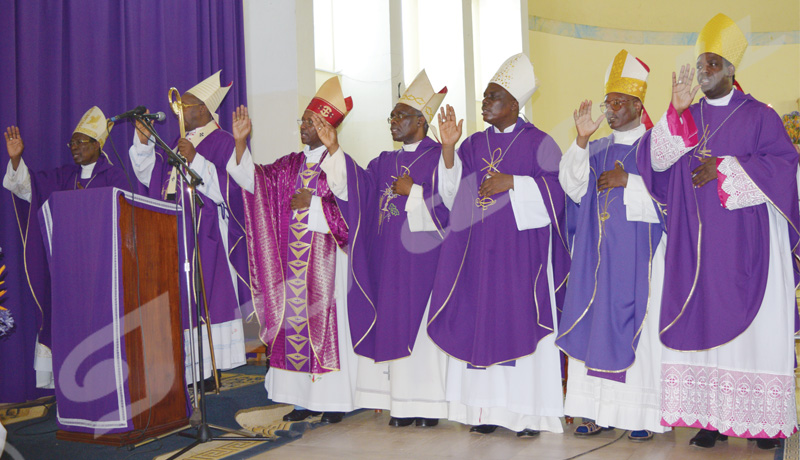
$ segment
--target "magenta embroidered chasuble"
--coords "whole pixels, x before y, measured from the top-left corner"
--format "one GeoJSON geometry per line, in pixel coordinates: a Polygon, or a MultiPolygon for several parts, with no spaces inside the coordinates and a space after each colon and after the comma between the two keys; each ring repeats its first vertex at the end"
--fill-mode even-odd
{"type": "Polygon", "coordinates": [[[282,158],[272,165],[256,165],[254,194],[244,193],[248,248],[255,313],[261,326],[260,338],[267,346],[271,367],[299,372],[322,373],[339,369],[339,362],[336,309],[334,297],[334,283],[337,246],[347,246],[347,229],[318,164],[306,164],[303,153],[295,153],[282,158]],[[290,207],[291,197],[299,188],[307,188],[322,199],[323,208],[331,233],[325,235],[308,229],[309,209],[293,212],[290,207]]]}

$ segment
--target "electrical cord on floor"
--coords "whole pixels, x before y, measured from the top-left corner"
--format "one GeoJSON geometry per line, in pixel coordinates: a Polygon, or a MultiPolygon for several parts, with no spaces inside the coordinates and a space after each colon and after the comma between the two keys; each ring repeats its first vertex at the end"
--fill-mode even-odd
{"type": "Polygon", "coordinates": [[[583,456],[601,449],[615,443],[623,438],[627,433],[627,431],[623,431],[622,435],[612,441],[605,444],[589,450],[574,456],[564,459],[565,460],[572,460],[583,456]]]}
{"type": "Polygon", "coordinates": [[[27,428],[41,424],[50,420],[55,412],[55,402],[49,405],[45,405],[47,408],[47,412],[46,416],[41,419],[37,421],[20,427],[15,429],[10,433],[16,436],[25,437],[37,436],[47,434],[51,434],[56,432],[59,430],[50,430],[42,432],[24,433],[21,431],[27,428]]]}

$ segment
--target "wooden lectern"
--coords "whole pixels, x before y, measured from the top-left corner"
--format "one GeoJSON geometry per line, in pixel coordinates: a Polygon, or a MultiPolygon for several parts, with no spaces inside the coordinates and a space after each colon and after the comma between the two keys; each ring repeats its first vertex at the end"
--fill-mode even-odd
{"type": "MultiPolygon", "coordinates": [[[[53,338],[54,363],[57,401],[61,410],[62,398],[69,402],[69,417],[59,411],[57,439],[121,446],[134,443],[187,426],[187,397],[184,380],[183,339],[180,314],[180,294],[177,225],[175,210],[156,206],[157,201],[130,195],[117,189],[108,188],[75,192],[59,192],[71,194],[71,200],[97,200],[102,205],[112,208],[115,201],[119,206],[106,214],[108,223],[100,222],[98,226],[113,225],[112,219],[118,219],[118,230],[111,231],[116,262],[109,261],[109,266],[121,266],[121,293],[116,294],[124,306],[124,314],[117,322],[121,324],[117,337],[121,337],[118,360],[125,360],[120,367],[127,365],[127,378],[115,380],[124,382],[118,391],[128,403],[120,405],[121,423],[127,423],[127,428],[99,431],[87,422],[80,428],[71,428],[69,420],[94,420],[91,415],[83,417],[82,413],[92,414],[98,401],[69,397],[66,387],[59,391],[59,385],[69,383],[58,378],[58,370],[69,366],[68,350],[60,350],[57,334],[53,338]]],[[[64,213],[69,212],[74,215],[84,209],[93,217],[91,208],[72,209],[63,197],[51,205],[52,233],[58,233],[58,218],[67,219],[64,213]]],[[[69,232],[63,231],[53,241],[62,241],[75,232],[76,223],[67,225],[69,232]]],[[[56,329],[56,317],[58,286],[53,283],[54,333],[56,329]]],[[[53,243],[50,271],[54,272],[52,263],[60,263],[56,255],[60,248],[53,243]]],[[[85,302],[92,302],[96,296],[87,291],[85,302]]],[[[89,270],[76,264],[76,270],[89,270]]],[[[69,244],[63,245],[68,250],[75,250],[69,244]]],[[[108,308],[102,305],[97,307],[102,312],[108,308]]],[[[86,311],[92,311],[92,306],[86,305],[86,311]]],[[[101,269],[105,261],[93,270],[101,269]]],[[[67,338],[66,345],[73,343],[67,338]]]]}

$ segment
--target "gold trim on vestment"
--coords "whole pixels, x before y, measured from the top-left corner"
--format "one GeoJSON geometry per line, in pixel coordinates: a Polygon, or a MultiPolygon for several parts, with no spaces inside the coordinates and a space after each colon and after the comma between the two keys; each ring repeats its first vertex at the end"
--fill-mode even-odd
{"type": "MultiPolygon", "coordinates": [[[[364,290],[353,268],[353,261],[354,257],[352,255],[356,247],[356,243],[360,229],[361,219],[362,214],[361,205],[359,180],[357,166],[354,160],[352,161],[355,175],[354,180],[355,181],[358,207],[358,216],[355,234],[350,242],[352,245],[350,251],[351,255],[348,262],[353,279],[361,292],[373,308],[373,318],[372,323],[365,333],[363,335],[353,346],[354,349],[359,346],[373,328],[377,320],[377,310],[374,303],[364,290]]],[[[344,151],[340,154],[344,155],[344,151]]]]}

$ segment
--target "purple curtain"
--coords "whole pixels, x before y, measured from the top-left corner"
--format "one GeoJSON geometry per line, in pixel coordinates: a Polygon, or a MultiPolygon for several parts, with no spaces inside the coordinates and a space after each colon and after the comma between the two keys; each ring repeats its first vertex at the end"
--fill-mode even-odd
{"type": "MultiPolygon", "coordinates": [[[[169,110],[167,96],[170,87],[176,87],[181,93],[222,68],[221,83],[233,85],[218,111],[223,129],[230,130],[232,112],[237,105],[246,104],[243,11],[241,0],[0,0],[0,128],[18,124],[25,144],[24,160],[32,170],[44,170],[71,163],[72,158],[66,144],[82,114],[95,104],[109,117],[140,105],[167,113],[167,120],[156,125],[160,134],[168,143],[180,133],[177,119],[169,110]]],[[[0,245],[5,253],[8,294],[4,305],[14,316],[17,329],[8,337],[0,340],[0,403],[20,402],[53,393],[35,389],[35,376],[32,368],[35,336],[38,326],[34,319],[35,304],[29,292],[22,259],[22,242],[16,221],[24,222],[24,215],[17,216],[9,191],[0,188],[0,245]]],[[[127,154],[134,132],[131,122],[121,122],[115,126],[104,148],[114,165],[119,163],[115,148],[124,166],[130,170],[127,154]]],[[[0,156],[0,174],[4,174],[9,160],[3,141],[0,156]]],[[[131,171],[130,178],[135,184],[136,179],[131,171]]]]}

